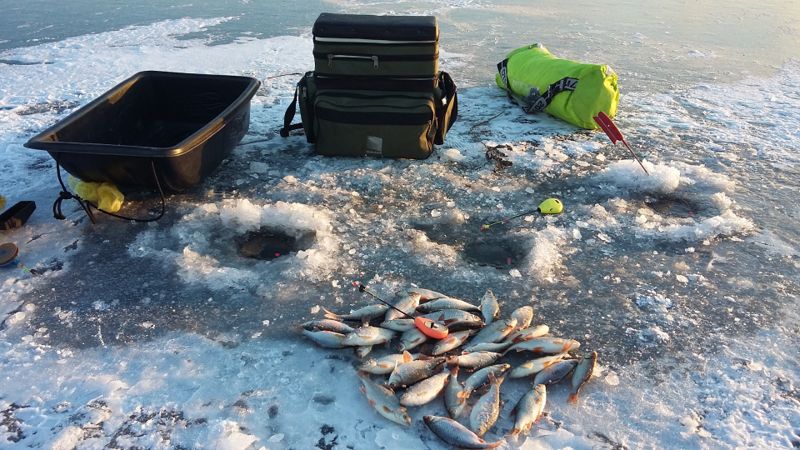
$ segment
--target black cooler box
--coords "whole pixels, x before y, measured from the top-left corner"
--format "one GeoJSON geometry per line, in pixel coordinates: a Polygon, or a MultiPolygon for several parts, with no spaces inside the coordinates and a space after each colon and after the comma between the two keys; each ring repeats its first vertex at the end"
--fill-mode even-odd
{"type": "Polygon", "coordinates": [[[322,13],[313,25],[315,72],[318,76],[348,76],[426,78],[433,80],[438,72],[438,42],[439,32],[437,20],[432,16],[382,16],[322,13]]]}

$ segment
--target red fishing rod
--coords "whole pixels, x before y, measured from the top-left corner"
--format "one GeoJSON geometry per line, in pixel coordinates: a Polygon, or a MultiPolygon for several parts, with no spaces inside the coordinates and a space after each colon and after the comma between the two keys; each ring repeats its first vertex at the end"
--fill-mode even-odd
{"type": "Polygon", "coordinates": [[[608,115],[601,111],[597,116],[593,117],[594,120],[611,140],[614,145],[619,141],[621,141],[638,163],[647,175],[650,175],[646,168],[627,142],[620,131],[616,126],[608,115]]]}

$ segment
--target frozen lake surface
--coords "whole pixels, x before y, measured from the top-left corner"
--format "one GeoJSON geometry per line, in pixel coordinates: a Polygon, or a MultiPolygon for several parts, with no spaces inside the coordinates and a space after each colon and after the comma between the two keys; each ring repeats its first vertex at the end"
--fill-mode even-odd
{"type": "MultiPolygon", "coordinates": [[[[8,201],[35,200],[39,208],[24,229],[0,232],[0,241],[19,245],[20,261],[40,275],[15,268],[0,268],[0,448],[447,449],[421,421],[424,414],[446,415],[441,400],[411,411],[413,423],[407,429],[381,418],[359,392],[353,351],[321,349],[299,335],[297,324],[322,315],[320,306],[343,313],[371,303],[350,285],[360,279],[385,297],[414,285],[477,302],[488,288],[496,292],[504,318],[523,304],[535,308],[534,323],[548,324],[553,335],[573,338],[599,353],[599,364],[578,405],[567,404],[567,386],[552,386],[543,418],[525,439],[504,448],[795,448],[800,445],[799,203],[800,175],[800,12],[790,3],[772,2],[753,14],[743,6],[617,2],[616,8],[459,0],[436,2],[377,1],[324,3],[232,2],[155,7],[77,5],[44,15],[32,4],[0,19],[0,192],[8,201]],[[54,163],[48,154],[23,148],[28,138],[141,69],[251,75],[263,82],[253,101],[250,131],[228,160],[196,190],[168,198],[168,214],[154,225],[129,224],[103,217],[94,226],[70,203],[65,222],[52,219],[49,209],[58,192],[54,163]],[[459,83],[460,117],[444,144],[425,162],[322,158],[298,135],[283,140],[277,132],[299,75],[312,67],[310,26],[320,11],[438,15],[442,30],[442,65],[459,83]],[[651,172],[649,177],[602,133],[582,131],[548,117],[526,115],[493,86],[493,66],[511,48],[538,41],[560,56],[611,64],[620,75],[622,98],[617,123],[651,172]],[[267,262],[242,257],[242,243],[263,228],[302,238],[302,250],[267,262]],[[522,219],[481,234],[482,223],[526,211],[551,195],[565,202],[563,215],[522,219]],[[485,158],[490,148],[502,152],[507,168],[485,158]]],[[[503,383],[501,417],[486,439],[499,440],[514,427],[511,410],[531,382],[523,378],[503,383]]],[[[132,195],[124,211],[141,215],[160,208],[155,196],[132,195]]],[[[380,347],[369,357],[396,351],[380,347]]]]}

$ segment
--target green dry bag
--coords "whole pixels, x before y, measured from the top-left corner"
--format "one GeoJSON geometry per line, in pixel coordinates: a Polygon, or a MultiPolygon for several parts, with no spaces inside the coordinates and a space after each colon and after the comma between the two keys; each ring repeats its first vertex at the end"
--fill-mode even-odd
{"type": "Polygon", "coordinates": [[[587,129],[595,129],[599,127],[592,118],[602,111],[613,118],[616,112],[619,99],[616,73],[607,65],[586,64],[555,57],[543,46],[538,43],[516,49],[507,55],[506,59],[497,64],[496,84],[506,91],[510,97],[522,106],[525,111],[531,113],[543,111],[577,126],[587,129]]]}

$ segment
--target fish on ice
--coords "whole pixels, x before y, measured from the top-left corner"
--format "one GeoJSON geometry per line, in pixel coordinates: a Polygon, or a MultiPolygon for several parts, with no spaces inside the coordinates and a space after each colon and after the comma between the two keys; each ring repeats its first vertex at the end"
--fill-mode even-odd
{"type": "Polygon", "coordinates": [[[389,306],[382,304],[374,304],[352,311],[348,314],[341,315],[332,312],[323,307],[324,315],[325,318],[341,321],[345,321],[368,322],[385,314],[389,308],[389,306]]]}
{"type": "Polygon", "coordinates": [[[377,359],[370,359],[361,364],[358,369],[361,371],[377,375],[385,375],[390,374],[395,368],[399,364],[412,361],[414,358],[409,352],[404,352],[399,354],[390,354],[377,359]]]}
{"type": "Polygon", "coordinates": [[[470,429],[478,435],[482,437],[495,423],[499,417],[500,409],[500,386],[503,382],[504,378],[495,379],[493,375],[490,375],[490,388],[484,395],[479,398],[473,407],[470,414],[470,429]]]}
{"type": "Polygon", "coordinates": [[[596,351],[593,351],[589,357],[585,357],[580,360],[574,370],[570,383],[570,393],[568,397],[568,402],[573,404],[577,403],[579,391],[583,386],[592,376],[597,360],[598,355],[596,351]]]}
{"type": "Polygon", "coordinates": [[[540,418],[545,406],[546,400],[546,386],[542,384],[534,385],[534,388],[526,392],[520,399],[515,407],[516,415],[514,426],[509,435],[515,436],[521,433],[528,433],[533,424],[540,418]]]}
{"type": "Polygon", "coordinates": [[[499,302],[491,289],[488,289],[482,298],[480,304],[481,314],[486,325],[489,325],[493,321],[499,317],[500,311],[499,302]]]}
{"type": "Polygon", "coordinates": [[[400,397],[400,404],[406,406],[421,406],[430,402],[436,398],[445,388],[448,382],[450,374],[446,369],[440,373],[420,381],[408,387],[400,397]]]}
{"type": "Polygon", "coordinates": [[[501,440],[494,442],[487,442],[463,425],[452,419],[445,417],[428,415],[423,418],[425,423],[429,428],[435,434],[446,443],[460,449],[494,449],[506,441],[501,440]]]}
{"type": "Polygon", "coordinates": [[[410,426],[412,421],[411,417],[409,416],[406,408],[401,405],[393,390],[373,382],[366,373],[359,372],[358,375],[362,382],[360,390],[367,398],[370,405],[382,416],[389,420],[404,426],[410,426]]]}

